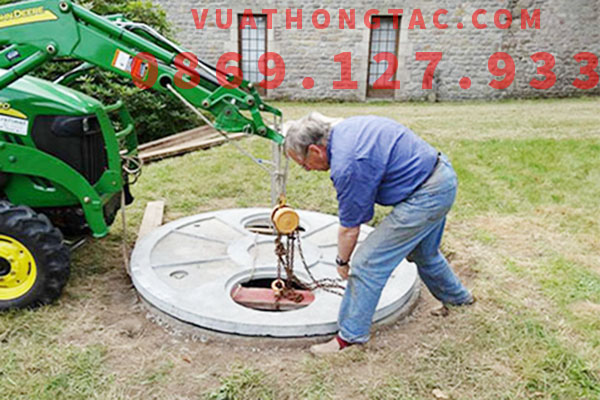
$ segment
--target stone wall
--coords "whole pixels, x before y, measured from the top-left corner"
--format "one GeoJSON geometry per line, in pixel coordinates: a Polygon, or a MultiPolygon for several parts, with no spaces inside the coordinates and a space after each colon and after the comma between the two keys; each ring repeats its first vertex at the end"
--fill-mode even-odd
{"type": "Polygon", "coordinates": [[[268,51],[276,52],[284,58],[287,76],[279,88],[267,91],[267,98],[365,100],[366,94],[369,42],[369,30],[362,21],[367,9],[379,9],[381,15],[388,15],[389,8],[402,8],[397,79],[401,81],[401,87],[393,93],[396,100],[440,100],[576,96],[588,94],[600,94],[600,85],[588,90],[577,89],[572,83],[578,76],[580,65],[572,58],[575,54],[585,51],[600,56],[600,13],[596,0],[515,0],[439,1],[435,2],[424,0],[402,2],[383,0],[375,0],[366,7],[364,2],[352,1],[341,3],[330,0],[279,1],[267,0],[243,0],[233,3],[223,1],[153,0],[164,8],[176,30],[179,43],[214,65],[223,53],[238,50],[237,15],[250,8],[257,14],[263,9],[278,9],[277,14],[273,16],[273,29],[268,30],[268,51]],[[498,50],[510,54],[516,65],[515,81],[507,89],[493,89],[488,84],[493,78],[488,69],[488,58],[498,50]],[[534,78],[541,79],[530,56],[541,51],[553,54],[556,61],[553,71],[558,79],[551,89],[542,90],[532,88],[529,83],[534,78]],[[348,51],[352,52],[352,79],[358,81],[358,88],[354,90],[333,89],[333,81],[340,79],[340,63],[334,62],[334,55],[348,51]],[[423,75],[428,62],[415,60],[415,52],[443,52],[443,58],[436,70],[431,91],[422,89],[423,75]],[[534,9],[541,9],[540,29],[521,29],[521,9],[526,9],[531,16],[534,9]],[[339,8],[356,9],[356,29],[339,29],[339,8]],[[332,21],[328,28],[319,30],[314,27],[311,20],[312,14],[318,8],[328,9],[332,21]],[[514,20],[509,30],[498,29],[494,24],[494,12],[500,9],[509,9],[514,20]],[[216,8],[233,10],[233,24],[231,29],[223,30],[216,26],[216,8]],[[285,11],[288,7],[296,16],[296,9],[303,9],[303,29],[286,29],[285,11]],[[206,24],[203,29],[197,29],[191,11],[209,8],[206,24]],[[409,22],[416,9],[420,10],[424,18],[426,29],[409,29],[409,22]],[[440,16],[440,23],[449,24],[446,30],[437,29],[433,23],[433,16],[437,9],[446,9],[448,14],[440,16]],[[487,14],[479,16],[478,21],[489,26],[485,29],[476,29],[472,22],[472,16],[476,9],[487,9],[487,14]],[[304,89],[301,81],[308,76],[315,79],[314,89],[304,89]],[[472,82],[470,89],[460,89],[459,80],[466,75],[472,82]],[[456,26],[463,23],[463,30],[456,26]]]}

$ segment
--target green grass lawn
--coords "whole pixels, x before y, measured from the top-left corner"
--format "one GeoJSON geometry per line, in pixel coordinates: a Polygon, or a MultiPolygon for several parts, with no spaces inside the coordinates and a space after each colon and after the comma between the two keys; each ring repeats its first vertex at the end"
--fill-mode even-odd
{"type": "MultiPolygon", "coordinates": [[[[595,400],[600,398],[600,126],[600,98],[575,99],[430,104],[418,103],[277,103],[287,118],[297,118],[314,109],[331,116],[374,114],[391,117],[408,126],[450,157],[459,177],[459,193],[447,225],[443,250],[479,301],[472,307],[456,310],[444,319],[429,317],[428,309],[436,304],[425,290],[412,317],[379,331],[365,350],[354,349],[327,359],[311,358],[304,347],[275,348],[247,343],[225,343],[176,334],[147,319],[145,307],[138,302],[123,270],[120,249],[122,234],[119,218],[107,238],[89,243],[74,255],[72,277],[59,303],[34,311],[11,312],[0,316],[0,399],[434,399],[435,388],[454,399],[510,399],[595,400]]],[[[166,221],[213,209],[269,205],[269,180],[267,174],[228,145],[148,165],[133,190],[137,200],[128,210],[128,239],[132,246],[147,200],[166,200],[166,221]]],[[[292,164],[288,184],[288,200],[294,207],[336,214],[335,194],[327,173],[307,172],[292,164]]],[[[242,141],[242,146],[266,158],[270,153],[270,144],[258,137],[242,141]]],[[[375,225],[386,215],[387,208],[376,208],[375,225]]]]}

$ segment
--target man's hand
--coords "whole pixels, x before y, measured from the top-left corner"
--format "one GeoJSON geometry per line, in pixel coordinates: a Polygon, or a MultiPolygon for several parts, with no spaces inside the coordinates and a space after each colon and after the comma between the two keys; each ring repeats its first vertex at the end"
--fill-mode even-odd
{"type": "Polygon", "coordinates": [[[337,271],[339,275],[343,280],[347,280],[349,275],[350,267],[349,263],[348,265],[342,266],[337,266],[337,271]]]}

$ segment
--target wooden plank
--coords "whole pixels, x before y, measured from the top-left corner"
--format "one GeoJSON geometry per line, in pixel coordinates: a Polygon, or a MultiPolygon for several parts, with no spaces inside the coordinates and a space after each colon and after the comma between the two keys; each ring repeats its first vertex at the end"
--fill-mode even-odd
{"type": "Polygon", "coordinates": [[[237,303],[251,308],[263,310],[291,310],[305,307],[314,301],[314,295],[311,291],[305,290],[295,290],[295,293],[302,294],[303,298],[301,302],[295,302],[286,298],[282,298],[278,302],[272,289],[268,288],[243,287],[238,285],[237,287],[232,290],[232,298],[237,303]]]}
{"type": "MultiPolygon", "coordinates": [[[[145,163],[179,155],[198,150],[213,147],[225,143],[227,140],[220,135],[218,137],[203,139],[198,139],[168,147],[155,150],[141,152],[139,156],[145,163]]],[[[237,133],[235,134],[229,134],[228,137],[232,140],[239,139],[246,135],[243,133],[237,133]]]]}
{"type": "Polygon", "coordinates": [[[154,201],[148,202],[146,207],[140,228],[138,232],[138,240],[152,231],[157,228],[161,226],[163,221],[164,207],[165,203],[161,200],[162,201],[154,201]]]}
{"type": "Polygon", "coordinates": [[[144,151],[155,150],[160,148],[164,148],[191,140],[210,136],[219,133],[208,125],[204,126],[200,127],[172,135],[153,141],[142,144],[137,147],[140,152],[144,151]]]}

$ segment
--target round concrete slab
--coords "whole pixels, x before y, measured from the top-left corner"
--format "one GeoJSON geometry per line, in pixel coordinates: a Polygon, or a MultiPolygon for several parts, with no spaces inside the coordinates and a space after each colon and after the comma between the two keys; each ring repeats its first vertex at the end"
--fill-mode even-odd
{"type": "MultiPolygon", "coordinates": [[[[315,300],[305,308],[279,312],[254,310],[236,303],[231,296],[232,289],[241,283],[252,279],[275,278],[277,265],[274,253],[274,235],[252,233],[248,228],[269,222],[270,209],[255,208],[222,210],[191,216],[168,223],[141,239],[133,251],[131,262],[132,280],[139,293],[153,306],[177,319],[202,328],[237,335],[280,337],[299,337],[330,334],[337,331],[336,319],[341,297],[320,289],[314,292],[315,300]]],[[[307,264],[316,279],[337,277],[335,263],[338,222],[337,217],[320,213],[299,210],[302,231],[301,242],[307,264]]],[[[399,264],[385,287],[374,317],[376,323],[400,314],[410,306],[410,300],[418,287],[418,277],[415,265],[404,260],[399,264]]],[[[294,271],[302,280],[310,281],[299,256],[295,258],[294,271]]],[[[373,228],[363,225],[359,239],[361,243],[373,228]]]]}

